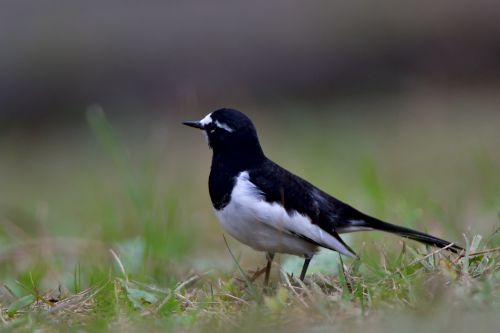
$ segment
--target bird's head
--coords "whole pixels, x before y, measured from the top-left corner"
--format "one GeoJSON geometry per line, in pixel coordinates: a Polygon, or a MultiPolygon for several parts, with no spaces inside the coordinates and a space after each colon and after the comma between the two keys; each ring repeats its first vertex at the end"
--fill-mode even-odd
{"type": "Polygon", "coordinates": [[[213,153],[243,154],[263,156],[262,150],[260,146],[255,128],[251,120],[246,115],[239,111],[232,109],[224,108],[215,111],[207,115],[202,119],[198,121],[186,121],[182,124],[203,130],[206,135],[209,146],[215,151],[213,153]]]}

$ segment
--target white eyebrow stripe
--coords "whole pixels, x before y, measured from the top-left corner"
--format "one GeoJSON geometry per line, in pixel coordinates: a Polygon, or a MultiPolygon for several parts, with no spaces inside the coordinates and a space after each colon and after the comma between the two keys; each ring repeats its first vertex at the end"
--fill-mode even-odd
{"type": "Polygon", "coordinates": [[[204,126],[208,125],[208,124],[212,123],[211,113],[210,113],[206,116],[201,120],[200,119],[200,124],[204,126]]]}
{"type": "Polygon", "coordinates": [[[229,132],[233,132],[234,130],[226,124],[224,123],[222,123],[216,120],[215,122],[216,126],[229,132]]]}

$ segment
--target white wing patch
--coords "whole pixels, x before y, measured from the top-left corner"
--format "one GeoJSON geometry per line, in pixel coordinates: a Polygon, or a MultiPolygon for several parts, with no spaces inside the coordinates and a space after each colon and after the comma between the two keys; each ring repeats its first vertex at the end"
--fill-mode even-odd
{"type": "MultiPolygon", "coordinates": [[[[236,226],[228,225],[233,219],[233,223],[245,223],[249,225],[240,232],[250,233],[256,233],[255,229],[259,229],[259,223],[265,224],[272,233],[269,238],[275,237],[277,243],[279,240],[279,234],[287,235],[287,238],[302,236],[307,238],[322,246],[335,250],[347,256],[354,256],[354,254],[333,236],[323,230],[318,226],[312,223],[308,217],[295,212],[289,214],[284,207],[277,203],[269,203],[264,200],[263,194],[249,179],[249,175],[246,171],[240,173],[237,179],[236,184],[231,195],[231,199],[230,204],[217,214],[225,227],[231,233],[230,228],[242,228],[242,225],[236,226]]],[[[248,244],[252,242],[250,235],[242,234],[237,235],[233,234],[233,236],[248,244]]],[[[272,243],[268,246],[272,247],[272,243]]]]}

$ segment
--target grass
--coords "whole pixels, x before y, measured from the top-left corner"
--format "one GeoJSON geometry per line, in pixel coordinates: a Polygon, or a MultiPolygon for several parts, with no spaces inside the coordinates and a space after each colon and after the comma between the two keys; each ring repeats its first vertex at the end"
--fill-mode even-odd
{"type": "Polygon", "coordinates": [[[360,318],[370,323],[376,318],[405,313],[411,317],[429,317],[444,309],[480,314],[484,311],[498,311],[499,265],[499,254],[489,253],[473,256],[467,254],[460,259],[451,257],[438,250],[424,255],[404,247],[397,256],[384,257],[383,267],[354,262],[343,267],[341,276],[330,276],[319,273],[314,275],[305,283],[283,272],[280,282],[275,282],[271,291],[264,293],[261,286],[242,283],[236,279],[239,273],[233,272],[227,276],[219,277],[213,274],[196,274],[170,288],[162,287],[133,280],[120,261],[119,256],[115,257],[121,274],[111,274],[99,284],[76,293],[61,294],[57,293],[40,294],[35,285],[23,286],[29,294],[14,300],[3,311],[3,328],[60,330],[64,327],[138,330],[171,328],[183,329],[204,329],[230,331],[237,329],[271,329],[275,327],[304,328],[321,326],[351,331],[353,326],[361,328],[367,326],[360,318]]]}
{"type": "MultiPolygon", "coordinates": [[[[466,246],[467,252],[459,256],[382,234],[360,233],[348,238],[362,260],[342,259],[332,252],[317,260],[305,283],[300,282],[289,258],[281,255],[273,266],[272,286],[265,291],[260,280],[252,283],[245,277],[246,271],[264,265],[264,258],[227,237],[227,244],[211,210],[205,185],[210,155],[198,133],[178,127],[179,119],[139,119],[131,123],[118,119],[108,120],[99,108],[89,109],[87,125],[34,140],[10,136],[0,137],[2,187],[0,191],[0,328],[5,331],[168,331],[357,331],[495,331],[500,323],[500,231],[499,226],[500,190],[497,122],[500,118],[492,113],[471,121],[468,113],[435,111],[445,108],[438,102],[427,114],[395,114],[331,113],[333,109],[365,109],[367,104],[328,105],[314,114],[291,108],[286,118],[261,113],[255,116],[268,155],[321,187],[373,215],[455,240],[466,246]]],[[[370,108],[392,107],[375,103],[370,108]]]]}

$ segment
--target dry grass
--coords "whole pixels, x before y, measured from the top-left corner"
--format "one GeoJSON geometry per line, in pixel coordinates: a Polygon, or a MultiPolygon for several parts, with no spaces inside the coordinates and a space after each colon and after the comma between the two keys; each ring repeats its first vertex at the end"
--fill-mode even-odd
{"type": "Polygon", "coordinates": [[[371,267],[358,260],[342,265],[340,275],[334,276],[317,273],[310,276],[305,283],[283,271],[270,289],[264,289],[260,281],[252,283],[237,270],[222,278],[212,274],[195,274],[170,289],[133,280],[129,276],[118,255],[112,254],[122,276],[111,276],[101,284],[77,293],[70,293],[61,289],[41,295],[35,287],[28,287],[31,297],[17,299],[4,287],[2,299],[2,319],[4,328],[31,330],[42,327],[47,331],[58,331],[64,327],[87,328],[99,327],[99,318],[104,317],[104,329],[132,331],[142,329],[158,330],[168,322],[168,327],[181,329],[231,331],[237,329],[270,329],[274,327],[300,329],[306,330],[310,327],[337,327],[347,331],[350,323],[370,322],[384,319],[390,312],[409,311],[423,312],[424,316],[444,305],[457,309],[478,309],[499,307],[500,289],[500,248],[489,249],[476,238],[471,243],[467,252],[459,256],[441,250],[419,253],[413,248],[404,246],[398,256],[384,258],[385,266],[371,267]]]}
{"type": "MultiPolygon", "coordinates": [[[[469,251],[460,256],[374,233],[356,234],[350,239],[362,260],[341,262],[336,255],[312,261],[318,266],[303,284],[296,279],[286,261],[275,260],[271,288],[264,290],[261,280],[251,283],[243,275],[262,258],[228,238],[232,256],[222,241],[221,230],[212,214],[205,187],[210,154],[198,136],[181,131],[178,120],[155,122],[149,127],[136,124],[111,128],[101,114],[92,114],[90,122],[94,135],[89,131],[76,134],[78,140],[67,137],[27,144],[6,138],[0,139],[0,149],[9,153],[0,157],[0,175],[4,175],[0,192],[0,328],[6,331],[166,331],[238,331],[397,332],[496,331],[500,324],[497,313],[500,309],[499,197],[498,115],[471,118],[468,114],[432,113],[449,104],[418,103],[413,96],[407,107],[424,109],[431,113],[377,116],[357,113],[330,114],[327,105],[323,111],[306,115],[292,109],[281,123],[271,116],[256,117],[267,153],[281,163],[331,193],[373,215],[459,242],[469,251]],[[144,133],[125,135],[133,126],[144,127],[144,133]]],[[[476,106],[470,99],[467,104],[455,101],[457,105],[476,106]]]]}

